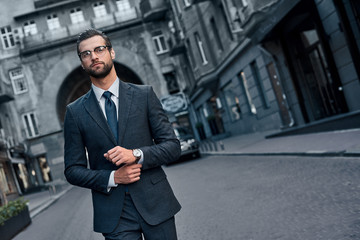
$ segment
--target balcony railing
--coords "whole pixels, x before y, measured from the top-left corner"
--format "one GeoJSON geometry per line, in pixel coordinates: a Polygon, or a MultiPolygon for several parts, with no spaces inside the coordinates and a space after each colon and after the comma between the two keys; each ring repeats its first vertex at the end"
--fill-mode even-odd
{"type": "Polygon", "coordinates": [[[66,27],[62,27],[62,28],[47,31],[44,36],[45,36],[45,41],[53,41],[67,37],[68,33],[67,34],[67,29],[66,27]]]}
{"type": "Polygon", "coordinates": [[[140,9],[142,13],[144,21],[148,22],[151,21],[162,19],[165,15],[168,10],[168,6],[165,0],[142,0],[140,3],[140,9]]]}
{"type": "Polygon", "coordinates": [[[117,22],[119,23],[124,22],[138,18],[138,14],[136,8],[132,8],[122,12],[116,12],[114,13],[116,21],[117,22]]]}
{"type": "Polygon", "coordinates": [[[33,35],[25,36],[20,37],[21,49],[22,53],[30,53],[36,50],[48,47],[54,44],[61,44],[62,40],[66,41],[73,40],[73,38],[81,32],[89,28],[93,28],[100,29],[105,28],[108,30],[114,28],[121,27],[125,27],[141,21],[140,15],[138,12],[137,8],[133,8],[122,12],[114,12],[105,16],[91,19],[91,20],[78,23],[56,29],[33,35]]]}
{"type": "Polygon", "coordinates": [[[212,1],[210,0],[192,0],[192,3],[195,4],[196,4],[207,1],[212,1]]]}
{"type": "Polygon", "coordinates": [[[85,30],[91,28],[91,22],[89,21],[84,21],[82,22],[70,25],[68,27],[70,35],[76,35],[85,30]]]}
{"type": "Polygon", "coordinates": [[[93,21],[94,27],[98,29],[99,28],[100,28],[115,24],[115,20],[113,15],[105,15],[105,16],[94,18],[93,21]]]}
{"type": "Polygon", "coordinates": [[[183,40],[179,37],[179,33],[177,32],[175,32],[175,34],[171,36],[168,40],[168,44],[170,48],[170,56],[174,56],[180,54],[185,53],[186,51],[185,45],[183,40]]]}

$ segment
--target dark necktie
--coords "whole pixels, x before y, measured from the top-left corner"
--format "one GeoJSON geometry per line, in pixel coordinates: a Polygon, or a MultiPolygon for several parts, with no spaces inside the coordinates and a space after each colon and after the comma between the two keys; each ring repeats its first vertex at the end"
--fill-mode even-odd
{"type": "Polygon", "coordinates": [[[118,140],[118,129],[117,116],[117,112],[115,104],[111,99],[112,93],[108,91],[105,91],[103,94],[106,100],[105,101],[105,109],[108,125],[109,123],[110,128],[114,135],[116,140],[118,140]]]}

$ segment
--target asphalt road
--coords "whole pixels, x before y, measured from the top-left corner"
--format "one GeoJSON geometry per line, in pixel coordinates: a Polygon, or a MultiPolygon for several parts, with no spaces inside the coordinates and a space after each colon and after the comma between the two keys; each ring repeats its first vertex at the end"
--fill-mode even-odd
{"type": "MultiPolygon", "coordinates": [[[[304,240],[337,240],[360,239],[360,158],[298,157],[253,156],[249,157],[241,156],[212,156],[185,162],[165,167],[168,178],[183,208],[176,217],[179,240],[225,240],[229,239],[254,240],[304,240]]],[[[49,208],[34,218],[32,224],[15,238],[15,240],[71,240],[103,239],[100,234],[92,233],[92,208],[89,190],[74,188],[49,208]]]]}

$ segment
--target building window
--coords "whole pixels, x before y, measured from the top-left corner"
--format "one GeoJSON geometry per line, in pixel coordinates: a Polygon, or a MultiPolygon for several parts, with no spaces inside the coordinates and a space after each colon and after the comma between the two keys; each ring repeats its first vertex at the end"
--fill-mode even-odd
{"type": "Polygon", "coordinates": [[[0,120],[0,139],[5,139],[5,133],[1,122],[1,118],[0,120]]]}
{"type": "Polygon", "coordinates": [[[132,19],[136,19],[137,17],[137,12],[135,7],[130,5],[131,1],[127,0],[116,0],[116,3],[118,11],[114,13],[117,21],[120,22],[128,21],[132,19]]]}
{"type": "Polygon", "coordinates": [[[242,86],[246,96],[248,105],[251,113],[253,114],[257,114],[257,111],[255,106],[253,102],[251,97],[247,80],[244,72],[242,71],[239,75],[240,81],[241,79],[242,86]]]}
{"type": "Polygon", "coordinates": [[[70,10],[70,16],[72,24],[74,24],[86,21],[84,20],[84,16],[83,13],[81,9],[82,8],[77,8],[70,10]]]}
{"type": "Polygon", "coordinates": [[[241,117],[241,110],[240,106],[239,99],[236,95],[233,89],[234,89],[231,82],[227,84],[222,90],[225,100],[228,110],[230,115],[231,121],[235,121],[240,119],[241,117]]]}
{"type": "MultiPolygon", "coordinates": [[[[0,189],[2,189],[3,193],[4,194],[16,193],[16,188],[14,180],[12,176],[11,168],[9,166],[6,162],[0,162],[0,189]]],[[[0,196],[0,202],[3,206],[4,202],[1,201],[4,201],[3,196],[0,196]]]]}
{"type": "Polygon", "coordinates": [[[220,3],[219,6],[220,11],[220,15],[222,19],[225,24],[226,31],[231,41],[235,40],[234,39],[232,31],[229,24],[228,23],[226,12],[222,3],[220,3]]]}
{"type": "Polygon", "coordinates": [[[183,0],[184,6],[187,7],[191,6],[191,4],[190,0],[183,0]]]}
{"type": "Polygon", "coordinates": [[[190,62],[193,66],[192,67],[193,69],[196,68],[196,63],[192,47],[189,39],[187,39],[186,42],[187,47],[187,51],[190,57],[190,62]]]}
{"type": "Polygon", "coordinates": [[[242,3],[239,2],[241,1],[223,0],[224,8],[228,23],[231,27],[231,29],[234,33],[235,32],[241,31],[241,17],[239,11],[239,10],[241,7],[245,7],[244,5],[242,6],[240,5],[245,3],[247,3],[247,1],[243,1],[242,3]]]}
{"type": "Polygon", "coordinates": [[[266,95],[266,92],[264,87],[263,82],[261,79],[259,70],[257,65],[255,61],[253,61],[250,65],[251,71],[257,87],[262,103],[265,109],[270,107],[270,105],[269,101],[266,95]]]}
{"type": "Polygon", "coordinates": [[[37,158],[39,163],[39,166],[41,171],[42,179],[45,183],[50,182],[52,181],[51,170],[49,166],[48,162],[45,156],[42,156],[37,158]]]}
{"type": "Polygon", "coordinates": [[[166,43],[165,38],[162,32],[163,31],[157,31],[153,33],[153,37],[152,38],[155,46],[156,52],[157,54],[161,54],[169,51],[169,50],[166,43]]]}
{"type": "Polygon", "coordinates": [[[124,13],[128,12],[132,10],[129,0],[117,0],[116,3],[117,7],[119,12],[123,12],[124,13]]]}
{"type": "Polygon", "coordinates": [[[208,63],[207,57],[206,57],[204,48],[203,43],[198,33],[196,31],[194,34],[195,40],[196,40],[199,52],[200,55],[202,60],[203,65],[209,64],[208,63]]]}
{"type": "Polygon", "coordinates": [[[36,35],[38,32],[36,24],[34,20],[29,20],[24,23],[24,32],[25,36],[36,35]]]}
{"type": "Polygon", "coordinates": [[[218,29],[215,22],[214,18],[212,17],[210,20],[210,24],[214,35],[215,41],[219,50],[222,51],[224,50],[223,47],[219,33],[218,29]]]}
{"type": "Polygon", "coordinates": [[[60,28],[60,24],[59,19],[57,16],[57,14],[52,14],[47,16],[47,22],[49,30],[54,30],[60,28]]]}
{"type": "Polygon", "coordinates": [[[106,7],[105,6],[103,2],[97,2],[93,4],[93,8],[95,15],[96,18],[99,18],[107,15],[106,7]]]}
{"type": "Polygon", "coordinates": [[[243,7],[247,7],[248,5],[248,0],[243,0],[241,1],[243,6],[243,7]]]}
{"type": "Polygon", "coordinates": [[[1,33],[1,38],[2,44],[4,49],[9,49],[15,47],[15,43],[14,38],[11,27],[9,26],[7,26],[0,29],[1,33]]]}
{"type": "Polygon", "coordinates": [[[350,1],[352,9],[354,13],[355,18],[359,29],[360,29],[360,2],[357,0],[352,0],[350,1]]]}
{"type": "Polygon", "coordinates": [[[20,94],[28,91],[28,89],[26,79],[21,68],[17,68],[19,69],[11,70],[9,73],[13,88],[15,94],[20,94]]]}
{"type": "Polygon", "coordinates": [[[166,80],[168,90],[170,94],[172,94],[176,93],[180,91],[179,88],[175,73],[174,75],[174,72],[170,72],[165,74],[164,73],[165,82],[166,80]]]}
{"type": "Polygon", "coordinates": [[[174,1],[175,7],[175,9],[174,9],[176,13],[175,15],[178,16],[180,13],[181,15],[181,9],[180,5],[179,0],[175,0],[177,1],[174,1]]]}
{"type": "Polygon", "coordinates": [[[32,138],[38,136],[39,134],[38,126],[36,117],[34,113],[32,111],[31,113],[27,113],[22,116],[23,120],[26,130],[26,134],[28,138],[32,138]]]}
{"type": "MultiPolygon", "coordinates": [[[[0,181],[1,187],[0,189],[5,192],[3,194],[9,193],[10,192],[9,190],[9,186],[7,182],[8,182],[7,179],[9,179],[9,178],[5,172],[6,168],[5,167],[5,163],[0,163],[0,181]]],[[[2,206],[4,203],[5,202],[1,202],[2,206]]],[[[0,195],[0,201],[1,199],[2,195],[1,197],[0,195]]]]}
{"type": "Polygon", "coordinates": [[[221,101],[216,95],[212,97],[206,102],[206,104],[208,112],[207,121],[211,131],[212,135],[217,135],[223,133],[224,133],[224,128],[221,114],[222,110],[222,106],[221,101]]]}

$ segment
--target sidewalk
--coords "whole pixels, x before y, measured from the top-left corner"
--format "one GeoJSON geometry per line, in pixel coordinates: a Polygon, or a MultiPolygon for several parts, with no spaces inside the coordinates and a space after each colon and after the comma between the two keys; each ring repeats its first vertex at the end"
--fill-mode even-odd
{"type": "Polygon", "coordinates": [[[49,188],[49,190],[34,193],[25,195],[23,197],[24,199],[29,201],[28,204],[29,209],[30,213],[30,217],[33,218],[41,212],[47,208],[55,202],[62,196],[72,188],[72,186],[68,184],[63,184],[60,189],[55,192],[54,189],[49,188]]]}
{"type": "Polygon", "coordinates": [[[360,129],[349,129],[351,130],[346,130],[305,134],[279,137],[269,138],[265,137],[275,133],[274,131],[234,136],[218,141],[210,143],[202,143],[201,150],[201,154],[220,155],[300,155],[323,156],[360,156],[360,129]]]}

